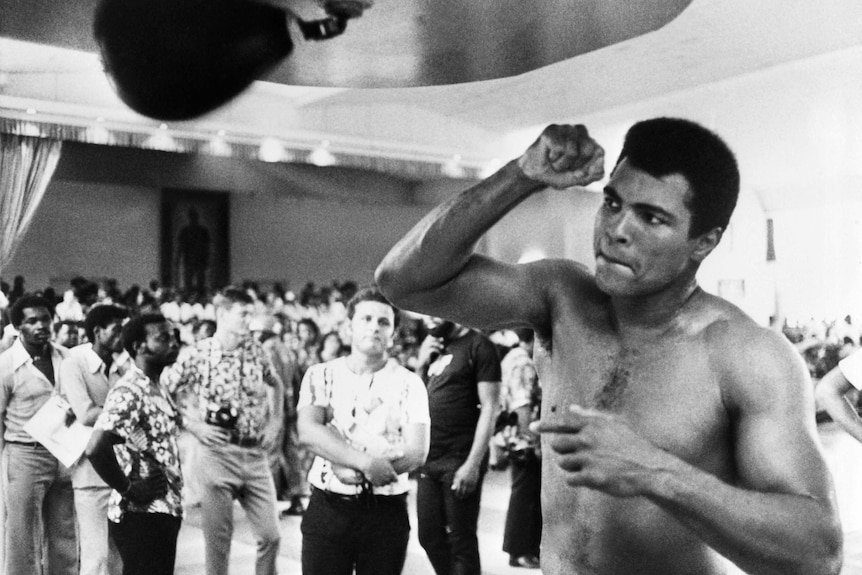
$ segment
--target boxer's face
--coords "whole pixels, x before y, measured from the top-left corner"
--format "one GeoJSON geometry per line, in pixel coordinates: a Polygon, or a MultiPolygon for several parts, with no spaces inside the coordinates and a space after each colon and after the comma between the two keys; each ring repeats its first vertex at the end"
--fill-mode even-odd
{"type": "Polygon", "coordinates": [[[692,215],[686,203],[692,193],[688,180],[677,174],[657,178],[629,165],[625,159],[617,167],[604,191],[604,201],[596,216],[594,234],[594,247],[596,258],[596,281],[601,290],[611,295],[630,296],[645,295],[659,291],[682,276],[688,277],[711,249],[704,250],[704,236],[688,238],[692,215]]]}

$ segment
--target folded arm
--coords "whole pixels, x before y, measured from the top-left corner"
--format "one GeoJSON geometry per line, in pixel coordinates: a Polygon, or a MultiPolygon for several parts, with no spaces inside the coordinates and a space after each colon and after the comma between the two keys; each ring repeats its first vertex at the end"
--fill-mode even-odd
{"type": "Polygon", "coordinates": [[[398,473],[389,458],[381,456],[373,456],[350,445],[338,431],[326,423],[326,413],[323,407],[312,405],[301,408],[298,413],[297,424],[299,441],[315,454],[331,462],[336,465],[356,470],[364,475],[366,479],[376,486],[385,485],[397,480],[398,473]]]}
{"type": "Polygon", "coordinates": [[[124,498],[139,504],[144,504],[164,496],[167,492],[167,480],[163,469],[159,466],[154,466],[147,477],[143,478],[137,477],[133,478],[125,475],[117,461],[113,446],[126,441],[121,437],[113,432],[95,428],[85,452],[93,467],[106,484],[121,494],[124,498]]]}
{"type": "Polygon", "coordinates": [[[60,379],[62,392],[71,406],[78,421],[84,426],[93,426],[103,408],[94,402],[90,394],[82,371],[75,358],[68,358],[63,360],[60,367],[60,379]]]}

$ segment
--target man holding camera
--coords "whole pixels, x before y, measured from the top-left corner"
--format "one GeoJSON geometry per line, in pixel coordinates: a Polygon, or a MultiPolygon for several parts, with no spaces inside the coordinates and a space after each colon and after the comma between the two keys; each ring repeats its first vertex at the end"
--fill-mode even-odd
{"type": "Polygon", "coordinates": [[[233,524],[233,500],[237,499],[245,511],[257,539],[256,575],[271,575],[275,573],[280,537],[276,504],[276,492],[267,457],[267,450],[277,436],[283,419],[282,402],[276,400],[274,389],[280,389],[275,372],[260,345],[250,334],[248,325],[254,310],[252,298],[245,291],[227,287],[215,300],[217,328],[213,337],[202,340],[191,347],[167,374],[169,388],[176,399],[189,399],[186,425],[202,444],[199,462],[202,520],[205,544],[206,575],[227,575],[233,524]]]}

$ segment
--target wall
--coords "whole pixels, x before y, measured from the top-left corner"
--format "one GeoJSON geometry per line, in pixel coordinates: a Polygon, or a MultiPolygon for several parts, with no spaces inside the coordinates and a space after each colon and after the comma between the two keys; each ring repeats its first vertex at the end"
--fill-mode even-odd
{"type": "Polygon", "coordinates": [[[49,186],[30,228],[10,264],[2,273],[3,280],[10,282],[14,275],[24,275],[27,289],[39,289],[52,283],[57,289],[68,287],[68,280],[77,275],[93,278],[116,277],[125,288],[132,283],[144,284],[159,275],[159,213],[160,197],[158,191],[151,188],[62,181],[53,181],[49,186]]]}
{"type": "Polygon", "coordinates": [[[308,281],[326,285],[332,280],[354,280],[361,284],[372,281],[374,268],[399,238],[428,211],[428,206],[380,205],[361,205],[309,198],[257,194],[234,196],[232,206],[232,274],[237,280],[284,281],[295,290],[308,281]]]}
{"type": "MultiPolygon", "coordinates": [[[[310,280],[322,285],[334,280],[371,281],[374,268],[390,247],[433,206],[472,183],[467,181],[441,180],[417,183],[375,173],[220,160],[216,158],[74,146],[68,148],[24,242],[2,277],[9,282],[14,275],[23,274],[32,290],[53,282],[58,289],[68,285],[68,279],[78,274],[93,278],[115,277],[123,287],[159,278],[159,224],[161,187],[232,191],[230,227],[231,280],[282,281],[295,290],[310,280]]],[[[524,257],[567,257],[593,267],[592,240],[593,218],[602,196],[594,191],[547,191],[529,198],[492,228],[479,244],[480,251],[513,264],[524,257]]],[[[766,265],[765,215],[754,195],[744,191],[730,227],[718,249],[703,265],[699,279],[706,290],[726,296],[764,324],[775,311],[775,265],[766,265]]],[[[779,246],[784,283],[800,272],[785,256],[798,250],[797,246],[779,246]]],[[[824,274],[814,273],[804,282],[814,294],[824,274]]],[[[835,237],[834,245],[849,243],[849,238],[835,237]]],[[[852,285],[850,270],[840,284],[852,285]]],[[[839,301],[844,291],[830,290],[839,301]]],[[[822,251],[830,248],[815,242],[822,251]]],[[[776,233],[788,227],[781,223],[776,233]]]]}
{"type": "Polygon", "coordinates": [[[65,146],[62,159],[31,226],[12,262],[1,274],[9,283],[14,275],[24,275],[29,289],[38,289],[53,282],[55,288],[66,288],[71,277],[116,278],[122,288],[160,278],[160,200],[162,187],[231,191],[231,280],[287,280],[295,290],[308,281],[327,283],[334,279],[353,279],[360,282],[370,282],[374,267],[395,241],[429,209],[430,200],[414,200],[414,194],[437,201],[467,183],[455,181],[417,183],[374,172],[276,164],[83,145],[65,146]]]}
{"type": "Polygon", "coordinates": [[[551,258],[571,258],[593,268],[592,238],[594,213],[601,201],[602,195],[582,190],[548,190],[530,197],[508,214],[488,233],[484,247],[489,255],[513,264],[524,258],[533,259],[540,257],[551,258]]]}
{"type": "Polygon", "coordinates": [[[824,205],[800,209],[776,211],[771,214],[775,222],[776,256],[774,272],[779,286],[783,286],[778,295],[782,313],[792,322],[806,322],[810,318],[833,320],[842,318],[849,313],[857,324],[862,315],[862,252],[862,200],[840,205],[824,205]]]}

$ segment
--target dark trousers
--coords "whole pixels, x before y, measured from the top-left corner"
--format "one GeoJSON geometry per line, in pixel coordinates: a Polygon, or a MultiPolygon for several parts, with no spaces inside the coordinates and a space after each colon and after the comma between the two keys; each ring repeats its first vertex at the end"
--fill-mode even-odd
{"type": "Polygon", "coordinates": [[[418,537],[437,575],[480,575],[481,571],[477,531],[478,517],[480,509],[482,484],[487,466],[483,463],[482,472],[476,491],[465,498],[458,498],[451,489],[454,474],[463,462],[463,458],[426,463],[419,475],[417,491],[418,537]]]}
{"type": "Polygon", "coordinates": [[[541,459],[533,458],[525,462],[511,462],[511,490],[504,531],[503,551],[515,557],[530,555],[538,557],[540,546],[542,525],[541,504],[540,498],[541,492],[541,459]]]}
{"type": "Polygon", "coordinates": [[[301,523],[302,541],[301,559],[303,575],[352,575],[355,567],[355,575],[400,575],[405,562],[410,529],[406,495],[384,496],[369,495],[355,498],[342,497],[314,488],[308,506],[301,523]]]}
{"type": "Polygon", "coordinates": [[[177,538],[181,525],[181,518],[161,513],[143,513],[133,512],[124,514],[120,523],[109,522],[109,534],[115,544],[123,561],[123,575],[173,575],[176,555],[177,538]]]}

